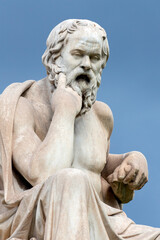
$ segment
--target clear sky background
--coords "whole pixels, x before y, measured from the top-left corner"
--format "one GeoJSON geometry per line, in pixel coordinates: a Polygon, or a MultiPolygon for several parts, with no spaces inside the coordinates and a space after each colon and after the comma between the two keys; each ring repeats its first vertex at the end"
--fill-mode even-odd
{"type": "Polygon", "coordinates": [[[110,57],[102,76],[102,83],[99,90],[98,99],[105,102],[111,107],[114,117],[114,128],[111,140],[111,153],[123,153],[134,150],[138,150],[145,154],[148,161],[149,171],[149,181],[141,191],[136,191],[134,200],[123,207],[128,216],[133,219],[136,223],[160,227],[160,0],[62,0],[58,1],[52,0],[0,0],[0,93],[7,86],[13,82],[22,82],[29,79],[39,80],[45,76],[45,69],[41,62],[41,56],[45,49],[45,42],[48,35],[52,28],[60,22],[66,19],[73,18],[79,18],[92,20],[98,23],[107,31],[110,48],[110,57]]]}

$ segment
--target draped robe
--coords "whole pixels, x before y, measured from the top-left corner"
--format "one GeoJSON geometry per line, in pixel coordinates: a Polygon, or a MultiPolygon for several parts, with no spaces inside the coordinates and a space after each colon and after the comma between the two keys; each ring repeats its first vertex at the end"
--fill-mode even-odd
{"type": "Polygon", "coordinates": [[[106,204],[101,200],[88,176],[82,170],[70,168],[63,169],[51,176],[44,182],[33,187],[29,184],[13,166],[12,157],[13,125],[16,108],[19,98],[25,91],[31,87],[34,81],[30,80],[23,83],[16,83],[9,86],[0,97],[0,240],[13,239],[18,239],[25,240],[29,239],[44,240],[121,240],[125,239],[136,240],[149,240],[160,239],[160,229],[146,226],[137,225],[130,219],[126,215],[121,209],[112,207],[106,204]]]}

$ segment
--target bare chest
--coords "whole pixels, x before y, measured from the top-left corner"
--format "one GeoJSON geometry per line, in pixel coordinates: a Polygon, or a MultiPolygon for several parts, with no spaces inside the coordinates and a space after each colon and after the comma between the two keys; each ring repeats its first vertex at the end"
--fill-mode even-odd
{"type": "MultiPolygon", "coordinates": [[[[107,142],[108,134],[105,128],[92,110],[84,115],[75,119],[74,130],[74,136],[72,162],[72,167],[88,170],[93,172],[100,173],[103,169],[106,162],[106,155],[108,147],[108,140],[107,142]]],[[[50,110],[46,108],[43,109],[41,105],[40,112],[36,105],[36,112],[35,110],[36,120],[36,130],[35,128],[36,133],[42,141],[43,141],[48,132],[51,121],[53,117],[50,110]]]]}
{"type": "Polygon", "coordinates": [[[74,137],[74,148],[73,163],[73,167],[85,169],[93,172],[100,173],[103,169],[106,162],[106,155],[108,146],[107,137],[107,133],[106,131],[99,120],[93,112],[91,112],[86,114],[80,118],[77,118],[75,122],[74,137]]]}

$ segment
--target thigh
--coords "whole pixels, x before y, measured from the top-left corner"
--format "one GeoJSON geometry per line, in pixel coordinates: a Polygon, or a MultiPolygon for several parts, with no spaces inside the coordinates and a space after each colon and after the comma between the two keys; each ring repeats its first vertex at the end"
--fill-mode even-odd
{"type": "Polygon", "coordinates": [[[138,225],[134,223],[133,223],[131,224],[130,224],[126,230],[120,235],[123,239],[132,240],[160,240],[160,230],[159,228],[155,228],[143,225],[138,225]]]}

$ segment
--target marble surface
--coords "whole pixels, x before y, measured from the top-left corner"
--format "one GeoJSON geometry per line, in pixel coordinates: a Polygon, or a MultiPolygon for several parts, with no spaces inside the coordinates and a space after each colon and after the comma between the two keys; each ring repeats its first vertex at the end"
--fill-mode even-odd
{"type": "Polygon", "coordinates": [[[37,81],[28,81],[11,85],[6,89],[0,97],[0,136],[1,188],[0,201],[1,207],[0,215],[1,219],[0,232],[3,240],[8,239],[14,239],[61,240],[65,239],[76,240],[103,240],[130,239],[136,240],[143,239],[147,240],[160,239],[160,229],[137,225],[122,212],[122,203],[126,203],[132,200],[135,190],[141,189],[148,180],[148,171],[147,162],[143,154],[137,151],[121,154],[109,154],[110,137],[113,129],[113,115],[108,105],[102,102],[96,101],[96,94],[101,82],[101,74],[109,56],[109,46],[105,30],[95,23],[87,20],[70,19],[61,23],[52,30],[47,40],[47,48],[42,57],[42,62],[46,68],[47,74],[46,78],[37,81]]]}

